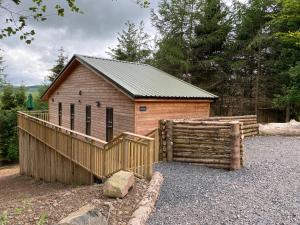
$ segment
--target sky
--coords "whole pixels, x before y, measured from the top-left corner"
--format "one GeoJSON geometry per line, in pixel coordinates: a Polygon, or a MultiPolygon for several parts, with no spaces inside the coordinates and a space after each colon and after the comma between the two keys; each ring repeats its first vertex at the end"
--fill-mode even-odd
{"type": "MultiPolygon", "coordinates": [[[[145,22],[145,31],[154,37],[155,31],[151,25],[150,16],[150,9],[156,7],[156,2],[152,1],[150,7],[145,9],[136,4],[136,0],[77,0],[77,3],[84,14],[66,13],[65,17],[50,16],[46,22],[38,23],[29,20],[30,26],[34,28],[36,32],[35,39],[30,46],[19,40],[18,36],[0,40],[0,47],[3,51],[7,77],[7,80],[14,85],[19,85],[22,83],[27,86],[32,85],[41,84],[49,74],[49,70],[55,63],[58,54],[58,50],[62,45],[70,59],[73,54],[81,54],[109,58],[106,52],[117,44],[117,33],[122,31],[127,20],[138,23],[142,20],[145,22]]],[[[26,4],[22,7],[26,8],[26,4]]]]}

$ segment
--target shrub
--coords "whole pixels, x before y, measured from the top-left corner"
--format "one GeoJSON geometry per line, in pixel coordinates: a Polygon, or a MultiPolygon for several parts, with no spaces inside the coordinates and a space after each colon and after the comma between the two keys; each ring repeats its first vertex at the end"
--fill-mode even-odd
{"type": "Polygon", "coordinates": [[[13,109],[15,110],[1,110],[0,113],[0,150],[4,156],[8,159],[12,161],[17,161],[19,153],[18,154],[18,149],[17,128],[17,109],[13,109]]]}

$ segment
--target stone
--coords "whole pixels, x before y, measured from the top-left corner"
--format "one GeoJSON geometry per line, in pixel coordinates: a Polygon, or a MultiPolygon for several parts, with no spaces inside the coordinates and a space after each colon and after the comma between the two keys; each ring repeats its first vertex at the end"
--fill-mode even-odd
{"type": "Polygon", "coordinates": [[[116,173],[107,180],[104,185],[103,190],[105,196],[115,198],[122,198],[126,196],[130,188],[133,187],[135,181],[134,176],[135,175],[131,172],[124,171],[120,171],[116,173]]]}
{"type": "Polygon", "coordinates": [[[101,212],[100,209],[88,204],[84,206],[77,211],[70,214],[65,218],[58,223],[58,225],[103,225],[107,225],[108,223],[105,217],[101,212]]]}

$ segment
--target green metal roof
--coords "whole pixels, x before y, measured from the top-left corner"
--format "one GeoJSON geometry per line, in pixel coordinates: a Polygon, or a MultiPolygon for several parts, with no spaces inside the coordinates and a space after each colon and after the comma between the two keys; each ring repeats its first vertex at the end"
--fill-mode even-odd
{"type": "Polygon", "coordinates": [[[103,75],[122,89],[135,98],[143,97],[166,98],[190,98],[213,99],[218,98],[217,96],[168,74],[152,66],[145,64],[128,62],[101,58],[80,55],[76,55],[73,57],[77,58],[80,62],[85,64],[103,75]]]}

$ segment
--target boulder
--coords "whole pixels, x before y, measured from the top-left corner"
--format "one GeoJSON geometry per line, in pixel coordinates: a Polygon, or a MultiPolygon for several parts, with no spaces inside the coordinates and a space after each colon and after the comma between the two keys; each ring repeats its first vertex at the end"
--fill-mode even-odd
{"type": "Polygon", "coordinates": [[[100,212],[99,208],[89,205],[85,205],[77,211],[70,214],[69,215],[69,216],[65,218],[58,223],[58,225],[102,225],[106,225],[108,224],[106,219],[104,215],[100,212]]]}
{"type": "Polygon", "coordinates": [[[105,182],[103,190],[105,196],[115,198],[122,198],[127,195],[127,194],[129,190],[134,184],[135,180],[134,178],[134,174],[131,172],[123,171],[119,171],[112,176],[105,182]]]}

